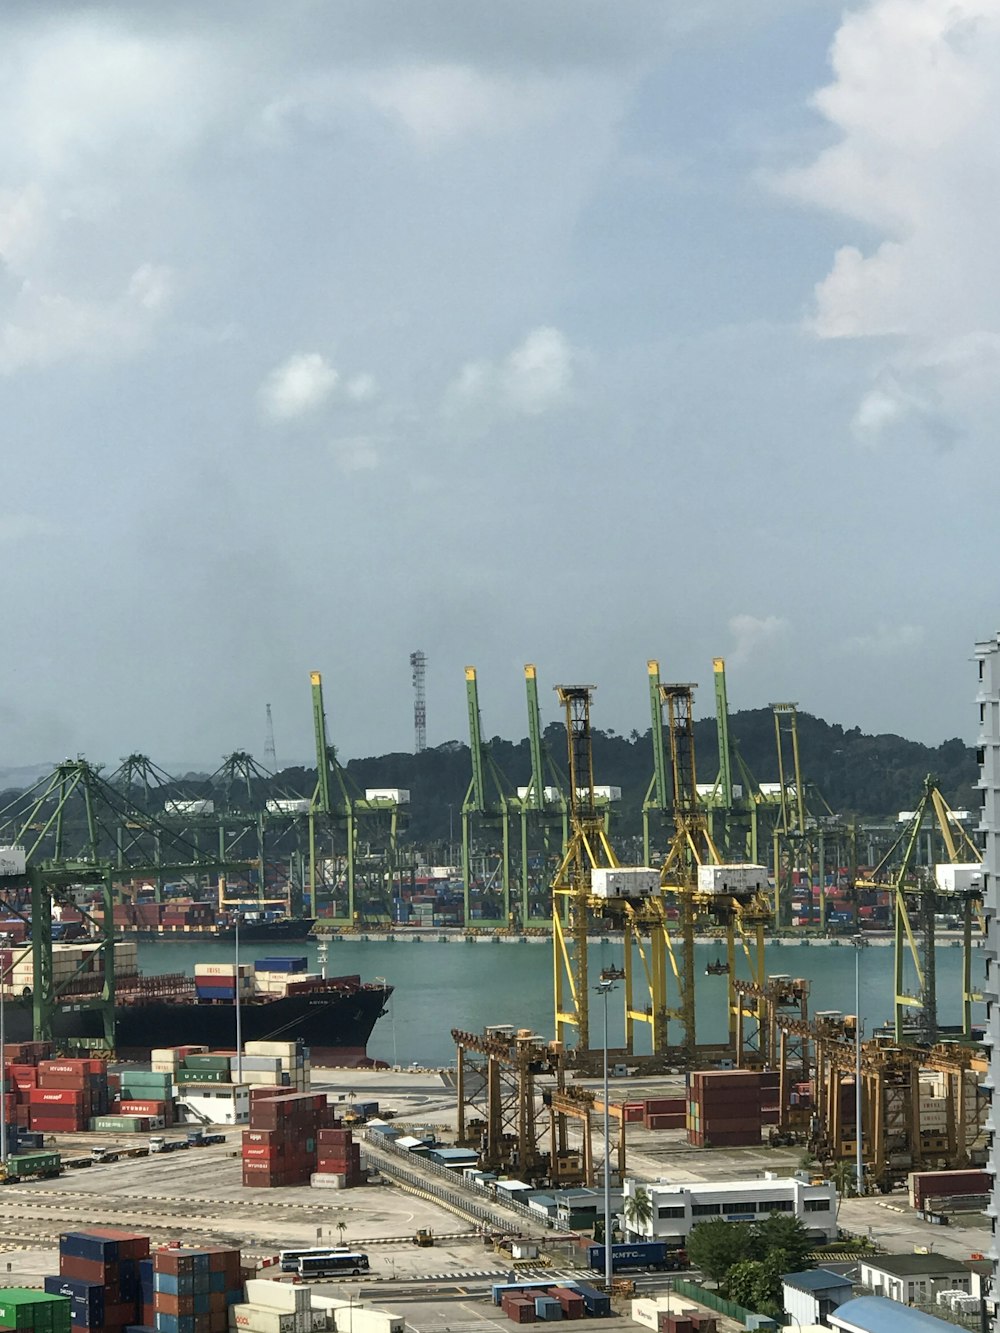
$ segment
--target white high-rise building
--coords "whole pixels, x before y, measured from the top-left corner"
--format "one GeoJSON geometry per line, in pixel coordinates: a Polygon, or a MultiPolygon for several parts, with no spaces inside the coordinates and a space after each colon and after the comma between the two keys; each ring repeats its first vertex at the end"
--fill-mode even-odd
{"type": "Polygon", "coordinates": [[[985,1043],[989,1049],[990,1066],[986,1084],[991,1090],[992,1104],[987,1124],[990,1134],[990,1153],[987,1168],[993,1179],[989,1209],[993,1231],[990,1255],[993,1265],[993,1278],[988,1304],[994,1333],[1000,1329],[998,1310],[1000,1283],[997,1223],[1000,1216],[1000,1184],[997,1166],[1000,1145],[997,1141],[997,1118],[1000,1102],[993,1093],[1000,1083],[1000,996],[998,966],[998,937],[1000,909],[1000,634],[992,640],[977,643],[979,728],[978,751],[981,808],[980,829],[984,858],[983,890],[984,894],[987,1017],[985,1043]]]}

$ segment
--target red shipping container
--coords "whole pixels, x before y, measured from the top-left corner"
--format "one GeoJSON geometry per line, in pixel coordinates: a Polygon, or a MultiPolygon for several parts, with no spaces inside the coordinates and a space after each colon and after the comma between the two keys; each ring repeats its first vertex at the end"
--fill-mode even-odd
{"type": "Polygon", "coordinates": [[[275,1162],[282,1162],[286,1160],[286,1155],[283,1147],[253,1144],[244,1144],[242,1150],[242,1158],[243,1162],[252,1161],[258,1161],[270,1163],[275,1162]]]}
{"type": "Polygon", "coordinates": [[[67,1089],[50,1089],[39,1087],[30,1090],[29,1101],[32,1106],[42,1106],[46,1105],[83,1108],[85,1097],[83,1090],[67,1089]]]}
{"type": "Polygon", "coordinates": [[[119,1267],[116,1262],[106,1263],[100,1260],[94,1260],[60,1254],[59,1259],[59,1268],[60,1276],[101,1284],[107,1288],[115,1288],[119,1280],[119,1267]]]}
{"type": "Polygon", "coordinates": [[[163,1117],[167,1114],[167,1109],[171,1104],[164,1101],[136,1100],[119,1100],[115,1114],[127,1116],[140,1116],[163,1117]]]}

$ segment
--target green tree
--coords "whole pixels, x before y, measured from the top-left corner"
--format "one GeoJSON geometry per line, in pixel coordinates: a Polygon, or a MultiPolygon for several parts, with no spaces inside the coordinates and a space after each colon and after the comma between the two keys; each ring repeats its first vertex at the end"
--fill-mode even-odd
{"type": "Polygon", "coordinates": [[[755,1240],[755,1230],[749,1224],[733,1223],[717,1218],[693,1227],[688,1237],[686,1248],[691,1264],[717,1283],[722,1283],[733,1266],[753,1256],[755,1240]]]}
{"type": "Polygon", "coordinates": [[[648,1192],[645,1188],[639,1187],[625,1199],[623,1210],[625,1220],[630,1230],[637,1233],[641,1233],[644,1227],[652,1219],[652,1202],[648,1192]]]}
{"type": "Polygon", "coordinates": [[[812,1239],[799,1219],[789,1214],[774,1212],[755,1224],[752,1257],[763,1260],[779,1253],[783,1254],[786,1266],[785,1271],[803,1271],[813,1266],[808,1257],[817,1243],[812,1239]]]}
{"type": "Polygon", "coordinates": [[[789,1271],[784,1253],[776,1250],[765,1260],[745,1260],[731,1267],[725,1283],[725,1290],[728,1298],[749,1309],[762,1314],[775,1316],[781,1311],[782,1293],[781,1278],[784,1273],[789,1271]]]}

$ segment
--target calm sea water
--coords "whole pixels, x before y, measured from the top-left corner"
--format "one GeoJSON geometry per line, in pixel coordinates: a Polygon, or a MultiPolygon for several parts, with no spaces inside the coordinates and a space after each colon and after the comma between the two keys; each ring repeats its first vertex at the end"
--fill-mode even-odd
{"type": "MultiPolygon", "coordinates": [[[[550,943],[479,943],[381,942],[346,939],[329,946],[329,975],[360,973],[365,980],[383,978],[395,987],[389,1013],[378,1023],[369,1044],[370,1054],[389,1063],[447,1065],[455,1058],[449,1031],[455,1026],[476,1032],[491,1023],[508,1023],[553,1036],[553,973],[550,943]]],[[[808,978],[812,982],[810,1009],[854,1012],[854,950],[849,946],[769,945],[766,962],[768,973],[808,978]]],[[[861,1011],[867,1029],[892,1018],[892,949],[873,945],[861,953],[861,1011]]],[[[231,961],[233,945],[215,941],[199,943],[142,943],[139,947],[140,965],[145,972],[192,972],[196,962],[231,961]]],[[[698,1038],[707,1042],[726,1039],[726,978],[705,976],[704,966],[719,954],[715,945],[700,945],[697,956],[698,1038]]],[[[945,945],[937,950],[937,975],[940,1022],[959,1023],[961,996],[961,948],[945,945]]],[[[311,970],[319,970],[315,943],[311,944],[241,946],[243,962],[266,956],[308,956],[311,970]]],[[[591,948],[591,969],[622,964],[621,946],[604,942],[591,948]]],[[[613,1000],[608,1011],[611,1046],[622,1043],[623,1022],[613,1000]]],[[[982,986],[985,965],[982,950],[974,957],[974,986],[982,986]]]]}

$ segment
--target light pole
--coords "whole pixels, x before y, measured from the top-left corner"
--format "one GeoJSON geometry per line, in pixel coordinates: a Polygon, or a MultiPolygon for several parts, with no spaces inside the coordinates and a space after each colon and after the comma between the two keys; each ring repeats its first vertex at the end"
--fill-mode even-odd
{"type": "Polygon", "coordinates": [[[863,1130],[862,1122],[863,1112],[862,1079],[862,1025],[860,1001],[860,958],[862,950],[868,944],[863,935],[859,934],[854,936],[852,941],[855,951],[855,1077],[856,1149],[856,1191],[859,1197],[864,1194],[863,1130]]]}
{"type": "Polygon", "coordinates": [[[604,1146],[604,1213],[605,1281],[607,1293],[611,1292],[613,1276],[613,1257],[610,1196],[610,1132],[608,1055],[609,1047],[608,1024],[608,996],[615,988],[615,982],[625,974],[617,968],[602,969],[599,985],[594,990],[603,997],[604,1009],[603,1075],[603,1124],[604,1146]]]}
{"type": "Polygon", "coordinates": [[[6,1086],[7,1072],[5,1006],[5,989],[7,981],[6,969],[0,966],[0,1165],[6,1167],[9,1155],[8,1132],[6,1108],[6,1086]]]}
{"type": "Polygon", "coordinates": [[[242,1084],[242,1024],[240,988],[240,960],[239,937],[240,915],[238,907],[235,918],[235,1034],[237,1054],[237,1085],[242,1084]]]}

